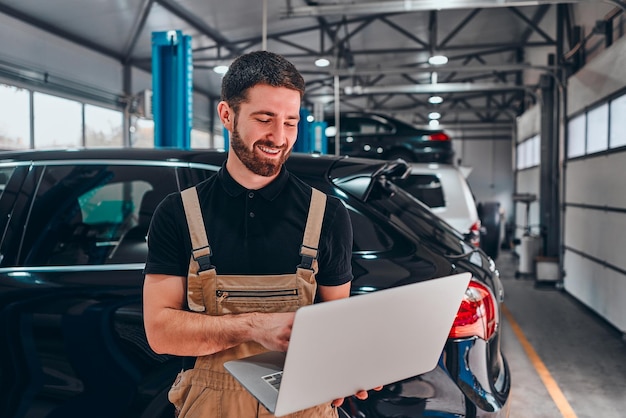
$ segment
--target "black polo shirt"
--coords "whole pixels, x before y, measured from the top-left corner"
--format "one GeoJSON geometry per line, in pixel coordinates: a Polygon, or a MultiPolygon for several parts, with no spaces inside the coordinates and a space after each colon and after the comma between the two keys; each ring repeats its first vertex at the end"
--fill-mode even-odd
{"type": "MultiPolygon", "coordinates": [[[[212,253],[211,262],[216,268],[218,274],[261,275],[294,273],[301,260],[299,253],[311,198],[311,187],[297,178],[283,167],[278,177],[264,188],[257,190],[248,190],[236,182],[229,174],[224,165],[217,174],[197,185],[198,195],[212,253]]],[[[155,211],[149,230],[148,239],[149,251],[144,273],[173,275],[186,277],[191,251],[191,243],[180,193],[175,193],[165,198],[155,211]]],[[[352,232],[348,212],[339,199],[328,196],[321,234],[318,259],[319,271],[316,277],[318,284],[328,286],[339,285],[352,280],[351,262],[352,232]]]]}

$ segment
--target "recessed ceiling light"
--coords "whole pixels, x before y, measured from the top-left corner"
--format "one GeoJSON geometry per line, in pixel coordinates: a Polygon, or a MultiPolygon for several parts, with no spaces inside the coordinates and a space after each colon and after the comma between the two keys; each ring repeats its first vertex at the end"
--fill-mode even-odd
{"type": "Polygon", "coordinates": [[[330,65],[330,61],[328,59],[324,58],[320,58],[315,61],[315,65],[318,67],[326,67],[330,65]]]}
{"type": "Polygon", "coordinates": [[[443,98],[440,96],[431,96],[428,100],[429,103],[434,104],[439,104],[443,102],[443,98]]]}
{"type": "Polygon", "coordinates": [[[448,62],[448,58],[446,56],[442,55],[433,55],[435,56],[431,56],[428,60],[428,63],[432,65],[442,65],[447,63],[448,62]]]}
{"type": "Polygon", "coordinates": [[[229,67],[225,65],[218,65],[213,68],[213,71],[218,74],[222,75],[226,73],[228,71],[229,67]]]}
{"type": "Polygon", "coordinates": [[[428,114],[429,119],[434,120],[439,119],[441,116],[442,115],[438,112],[432,112],[428,114]]]}
{"type": "Polygon", "coordinates": [[[434,119],[429,121],[429,126],[432,128],[438,128],[439,126],[439,121],[434,119]]]}

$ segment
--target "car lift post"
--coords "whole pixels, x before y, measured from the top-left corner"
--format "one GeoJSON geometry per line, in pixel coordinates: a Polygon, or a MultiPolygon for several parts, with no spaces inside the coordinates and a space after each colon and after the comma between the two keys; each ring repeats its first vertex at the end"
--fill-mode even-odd
{"type": "Polygon", "coordinates": [[[152,102],[154,125],[154,142],[155,148],[170,148],[189,149],[193,116],[193,80],[192,76],[193,68],[191,42],[191,36],[182,34],[180,30],[152,33],[152,87],[153,91],[152,102]]]}

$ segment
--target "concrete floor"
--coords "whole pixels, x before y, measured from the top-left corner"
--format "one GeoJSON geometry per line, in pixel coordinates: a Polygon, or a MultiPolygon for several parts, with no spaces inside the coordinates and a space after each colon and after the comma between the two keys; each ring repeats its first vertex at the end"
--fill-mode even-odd
{"type": "Polygon", "coordinates": [[[567,293],[552,285],[538,284],[530,277],[514,279],[518,259],[510,252],[503,252],[496,261],[504,285],[505,295],[502,324],[503,330],[503,349],[512,373],[511,413],[509,418],[556,418],[560,417],[597,418],[626,418],[626,343],[623,339],[623,335],[567,293]]]}

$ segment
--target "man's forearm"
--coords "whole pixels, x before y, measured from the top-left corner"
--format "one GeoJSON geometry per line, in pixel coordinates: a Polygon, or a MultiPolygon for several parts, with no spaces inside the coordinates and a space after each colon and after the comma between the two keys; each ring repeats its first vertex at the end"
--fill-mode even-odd
{"type": "Polygon", "coordinates": [[[146,332],[150,346],[156,352],[162,354],[169,354],[181,356],[200,356],[212,354],[251,340],[254,326],[253,314],[248,314],[217,316],[213,316],[171,308],[162,308],[152,320],[146,322],[146,332]]]}

